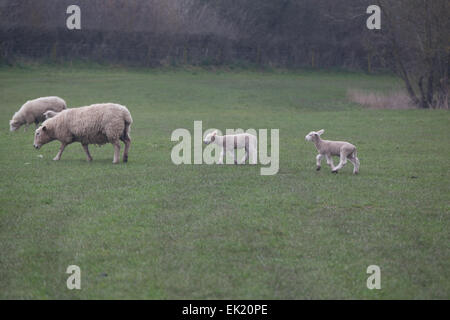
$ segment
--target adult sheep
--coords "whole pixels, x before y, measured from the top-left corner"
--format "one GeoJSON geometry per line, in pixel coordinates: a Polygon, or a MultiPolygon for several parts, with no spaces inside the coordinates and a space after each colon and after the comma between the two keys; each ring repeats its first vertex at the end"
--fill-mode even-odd
{"type": "Polygon", "coordinates": [[[114,156],[113,163],[118,163],[120,154],[120,140],[124,142],[125,146],[123,157],[123,161],[127,163],[128,157],[128,153],[131,143],[131,139],[129,133],[132,122],[132,118],[130,113],[126,107],[118,104],[110,103],[103,103],[83,107],[67,109],[44,121],[40,127],[35,131],[34,146],[37,150],[43,145],[54,140],[61,141],[61,146],[59,152],[53,160],[60,160],[62,154],[66,146],[74,142],[80,142],[87,156],[87,161],[93,161],[88,149],[88,144],[95,144],[102,145],[110,142],[114,147],[114,156]]]}
{"type": "Polygon", "coordinates": [[[48,97],[43,97],[28,101],[16,112],[10,121],[10,131],[14,131],[18,129],[23,125],[26,125],[25,130],[30,124],[35,123],[37,128],[39,123],[43,122],[45,118],[44,112],[50,111],[59,112],[67,108],[66,102],[62,99],[58,97],[54,96],[48,97]]]}

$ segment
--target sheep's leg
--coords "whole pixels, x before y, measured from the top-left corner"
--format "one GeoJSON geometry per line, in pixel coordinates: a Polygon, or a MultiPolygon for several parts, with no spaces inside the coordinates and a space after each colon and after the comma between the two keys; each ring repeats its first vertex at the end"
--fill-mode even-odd
{"type": "Polygon", "coordinates": [[[318,154],[316,157],[316,163],[317,167],[316,169],[318,172],[321,168],[321,164],[322,154],[318,154]]]}
{"type": "Polygon", "coordinates": [[[56,161],[60,160],[62,154],[66,146],[66,144],[65,143],[61,143],[60,149],[59,151],[53,160],[56,161]]]}
{"type": "Polygon", "coordinates": [[[87,161],[91,161],[93,160],[88,148],[88,145],[86,144],[84,144],[82,145],[85,152],[87,156],[87,161]]]}
{"type": "Polygon", "coordinates": [[[338,171],[339,170],[346,164],[347,160],[347,156],[342,152],[341,151],[340,157],[340,161],[338,165],[332,169],[332,173],[337,173],[338,171]]]}
{"type": "Polygon", "coordinates": [[[127,162],[128,160],[128,154],[131,143],[131,140],[129,139],[124,139],[123,141],[125,145],[123,157],[123,162],[127,162]]]}
{"type": "Polygon", "coordinates": [[[119,163],[120,153],[120,144],[117,140],[116,142],[112,143],[114,147],[114,153],[113,164],[115,164],[119,163]]]}
{"type": "Polygon", "coordinates": [[[327,155],[326,156],[327,164],[332,168],[334,167],[334,163],[332,157],[333,156],[327,155]]]}

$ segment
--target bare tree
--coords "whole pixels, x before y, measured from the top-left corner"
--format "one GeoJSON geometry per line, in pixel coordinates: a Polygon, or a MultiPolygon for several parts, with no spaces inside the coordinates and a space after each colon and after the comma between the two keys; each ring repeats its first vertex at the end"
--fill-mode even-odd
{"type": "Polygon", "coordinates": [[[448,108],[448,95],[449,81],[448,72],[449,68],[450,38],[450,23],[448,17],[450,10],[450,2],[446,0],[412,0],[384,1],[380,0],[379,4],[382,9],[383,19],[387,22],[378,42],[388,48],[386,52],[394,61],[395,70],[404,81],[408,93],[413,102],[422,108],[448,108]]]}

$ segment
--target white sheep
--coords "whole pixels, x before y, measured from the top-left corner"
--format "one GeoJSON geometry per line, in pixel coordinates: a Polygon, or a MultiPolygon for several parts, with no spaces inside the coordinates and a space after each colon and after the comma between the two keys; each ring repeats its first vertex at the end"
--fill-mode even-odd
{"type": "Polygon", "coordinates": [[[123,161],[127,163],[128,157],[128,152],[131,144],[130,131],[130,127],[132,123],[132,118],[130,113],[126,107],[118,104],[110,103],[103,103],[83,107],[67,109],[44,121],[40,127],[35,131],[34,146],[37,150],[43,145],[54,140],[58,140],[62,143],[60,149],[54,160],[60,160],[62,154],[66,146],[74,142],[80,142],[87,156],[87,161],[93,161],[88,149],[88,144],[96,144],[101,145],[107,143],[113,144],[114,148],[114,158],[113,163],[118,163],[120,154],[120,140],[124,142],[125,146],[123,157],[123,161]]]}
{"type": "Polygon", "coordinates": [[[321,170],[321,160],[323,156],[325,156],[328,164],[332,169],[332,173],[336,173],[347,163],[347,159],[354,165],[353,173],[356,174],[359,172],[360,162],[357,156],[357,151],[355,146],[347,142],[341,141],[335,141],[323,140],[319,137],[324,133],[324,130],[322,129],[316,132],[312,131],[305,136],[305,140],[314,142],[315,146],[319,153],[316,157],[317,170],[321,170]],[[340,160],[339,164],[335,168],[333,161],[332,156],[339,156],[340,160]]]}
{"type": "Polygon", "coordinates": [[[218,131],[216,130],[207,135],[204,140],[205,144],[215,143],[221,147],[221,151],[218,163],[223,165],[223,158],[225,153],[225,156],[227,152],[233,152],[234,158],[234,163],[238,164],[236,152],[237,149],[245,149],[245,153],[244,157],[241,161],[241,164],[244,164],[250,156],[250,164],[257,164],[257,137],[253,135],[248,133],[244,133],[232,135],[219,136],[217,135],[218,131]]]}
{"type": "Polygon", "coordinates": [[[30,124],[35,123],[37,128],[39,123],[43,122],[45,118],[44,112],[50,111],[59,112],[67,108],[66,102],[62,99],[58,97],[54,96],[48,97],[43,97],[28,101],[16,112],[10,121],[10,131],[14,131],[18,129],[23,125],[26,124],[25,130],[30,124]]]}

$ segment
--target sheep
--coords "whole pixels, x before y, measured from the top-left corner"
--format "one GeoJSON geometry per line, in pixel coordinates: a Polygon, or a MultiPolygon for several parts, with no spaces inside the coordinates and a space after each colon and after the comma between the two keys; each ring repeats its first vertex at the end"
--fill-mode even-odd
{"type": "MultiPolygon", "coordinates": [[[[256,164],[257,150],[257,140],[256,136],[248,133],[244,133],[232,135],[219,136],[217,135],[218,131],[216,130],[207,135],[204,140],[204,143],[207,144],[214,143],[222,147],[219,159],[218,164],[223,164],[223,158],[225,153],[235,151],[233,150],[245,148],[245,155],[241,162],[243,164],[245,163],[251,154],[250,164],[256,164]]],[[[233,152],[234,158],[234,163],[238,164],[236,153],[237,152],[233,152]]]]}
{"type": "Polygon", "coordinates": [[[28,101],[16,112],[10,121],[10,131],[15,131],[25,124],[25,131],[29,125],[34,122],[37,128],[39,123],[43,122],[45,119],[44,113],[50,110],[52,111],[59,112],[67,108],[66,102],[62,99],[58,97],[54,96],[48,97],[43,97],[28,101]]]}
{"type": "Polygon", "coordinates": [[[113,164],[119,163],[120,149],[120,145],[119,140],[123,141],[125,145],[123,157],[123,162],[127,162],[128,158],[128,152],[131,144],[130,131],[130,127],[132,123],[132,118],[130,113],[126,107],[118,104],[110,103],[102,103],[83,107],[67,109],[44,121],[40,127],[35,131],[34,146],[37,150],[43,145],[56,139],[61,142],[60,150],[53,160],[60,160],[62,154],[66,146],[74,142],[80,142],[87,156],[87,161],[93,161],[87,145],[92,144],[102,145],[110,142],[114,147],[114,153],[113,164]]]}
{"type": "Polygon", "coordinates": [[[347,159],[354,165],[353,174],[358,174],[360,165],[360,161],[357,157],[357,151],[355,146],[347,142],[339,141],[333,141],[323,140],[319,137],[324,133],[324,130],[322,129],[316,132],[312,131],[305,136],[305,140],[314,142],[315,146],[319,153],[316,157],[317,171],[321,170],[321,160],[324,155],[327,159],[327,163],[332,169],[332,173],[336,173],[347,163],[347,159]],[[332,156],[339,156],[340,160],[339,164],[335,168],[333,161],[332,156]]]}

